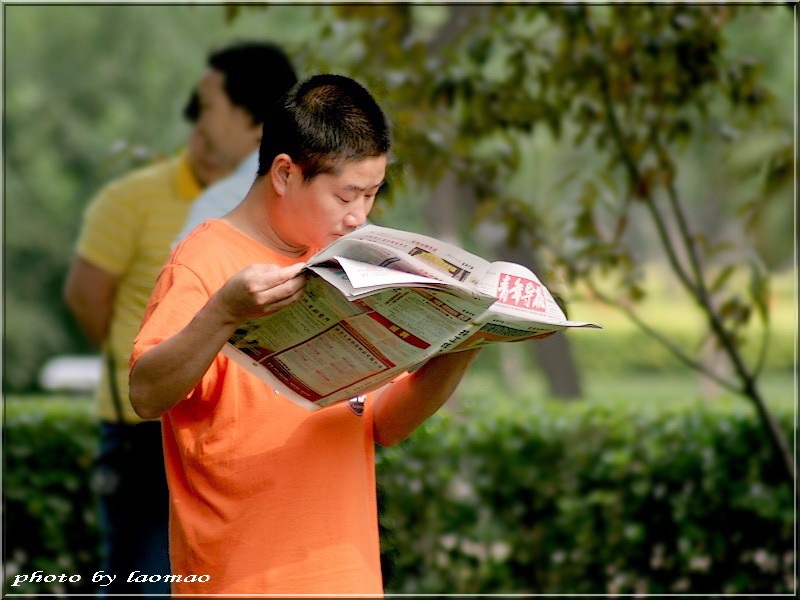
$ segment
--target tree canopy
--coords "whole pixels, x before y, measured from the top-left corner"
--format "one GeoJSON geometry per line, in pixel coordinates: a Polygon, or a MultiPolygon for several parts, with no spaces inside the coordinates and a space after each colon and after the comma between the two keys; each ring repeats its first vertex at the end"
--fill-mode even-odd
{"type": "MultiPolygon", "coordinates": [[[[668,215],[671,190],[678,192],[702,266],[732,336],[743,335],[745,317],[762,314],[765,271],[790,264],[791,93],[791,12],[780,6],[466,6],[455,5],[225,6],[14,5],[5,7],[5,200],[6,350],[14,368],[4,370],[4,384],[15,390],[33,389],[37,370],[47,356],[67,351],[90,351],[64,310],[59,294],[84,205],[103,182],[154,156],[170,153],[182,144],[188,131],[178,115],[203,66],[206,52],[226,41],[243,37],[271,39],[285,46],[303,75],[332,70],[357,76],[374,90],[395,120],[397,140],[391,187],[401,199],[385,211],[398,225],[418,229],[425,196],[443,173],[452,173],[471,188],[477,200],[461,227],[496,220],[512,242],[539,249],[550,281],[613,281],[616,301],[634,304],[641,294],[642,261],[658,256],[658,230],[646,220],[652,206],[668,215]],[[742,268],[758,252],[765,261],[752,261],[752,277],[742,268]],[[728,242],[743,232],[748,243],[728,242]]],[[[680,220],[666,229],[671,241],[681,234],[680,220]]],[[[693,272],[688,256],[678,255],[686,270],[693,272]]]]}

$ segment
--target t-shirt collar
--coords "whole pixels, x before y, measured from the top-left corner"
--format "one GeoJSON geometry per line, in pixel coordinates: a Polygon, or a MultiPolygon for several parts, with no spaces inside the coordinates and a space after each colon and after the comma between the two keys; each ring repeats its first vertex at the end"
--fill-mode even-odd
{"type": "Polygon", "coordinates": [[[197,197],[202,192],[202,187],[194,175],[191,168],[188,157],[188,150],[184,149],[179,156],[178,165],[176,176],[177,195],[182,200],[191,200],[197,197]]]}

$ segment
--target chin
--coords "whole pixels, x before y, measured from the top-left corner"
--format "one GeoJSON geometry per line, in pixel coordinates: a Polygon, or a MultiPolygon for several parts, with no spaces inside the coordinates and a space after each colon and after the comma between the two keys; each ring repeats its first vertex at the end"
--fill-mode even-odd
{"type": "Polygon", "coordinates": [[[331,234],[326,236],[320,240],[320,244],[318,245],[320,248],[329,245],[342,237],[342,234],[331,234]]]}

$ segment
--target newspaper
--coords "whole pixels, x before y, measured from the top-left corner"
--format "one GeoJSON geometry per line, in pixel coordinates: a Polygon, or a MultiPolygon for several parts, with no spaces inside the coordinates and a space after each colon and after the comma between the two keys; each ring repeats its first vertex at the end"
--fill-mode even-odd
{"type": "Polygon", "coordinates": [[[566,328],[601,328],[593,323],[568,321],[548,290],[528,268],[509,262],[490,262],[450,244],[422,235],[378,226],[369,225],[335,241],[312,257],[306,265],[307,282],[304,294],[298,301],[268,316],[243,321],[223,349],[225,355],[301,406],[314,410],[367,393],[435,355],[481,347],[492,343],[521,341],[566,328]]]}

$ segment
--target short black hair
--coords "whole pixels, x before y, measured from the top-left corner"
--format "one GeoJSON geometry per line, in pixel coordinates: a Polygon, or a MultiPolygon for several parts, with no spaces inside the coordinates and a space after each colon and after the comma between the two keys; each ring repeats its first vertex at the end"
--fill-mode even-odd
{"type": "Polygon", "coordinates": [[[341,162],[386,155],[391,147],[390,129],[385,115],[368,91],[353,79],[339,75],[325,74],[311,77],[297,84],[276,104],[265,122],[260,148],[258,175],[264,175],[269,171],[276,156],[282,153],[289,155],[300,167],[305,181],[311,180],[318,175],[335,171],[341,162]]]}
{"type": "MultiPolygon", "coordinates": [[[[231,102],[247,110],[256,124],[261,124],[276,101],[297,82],[297,77],[289,59],[279,47],[271,43],[265,42],[241,41],[211,53],[207,60],[207,65],[223,74],[226,95],[231,102]]],[[[199,116],[199,97],[195,87],[183,110],[183,115],[190,123],[195,123],[199,116]]]]}
{"type": "Polygon", "coordinates": [[[182,114],[187,121],[192,124],[196,123],[199,117],[199,97],[197,88],[194,88],[191,93],[189,99],[184,107],[182,114]]]}

